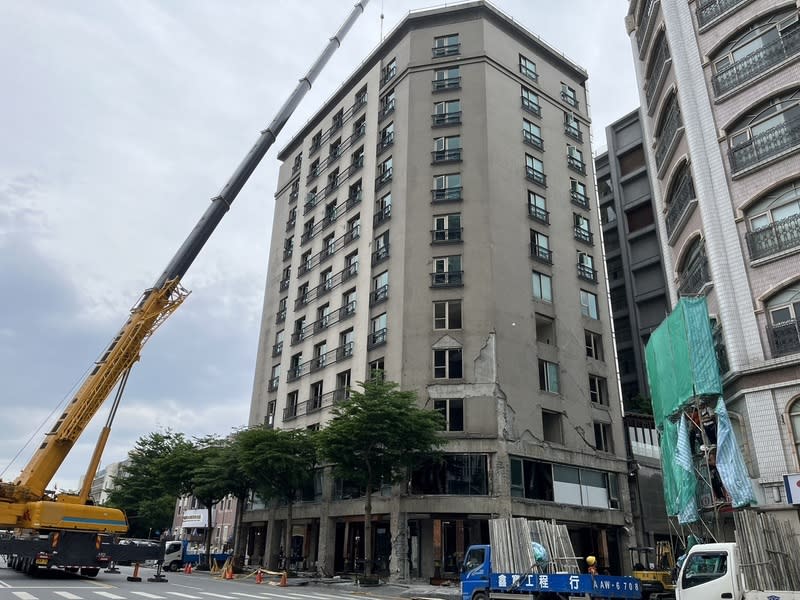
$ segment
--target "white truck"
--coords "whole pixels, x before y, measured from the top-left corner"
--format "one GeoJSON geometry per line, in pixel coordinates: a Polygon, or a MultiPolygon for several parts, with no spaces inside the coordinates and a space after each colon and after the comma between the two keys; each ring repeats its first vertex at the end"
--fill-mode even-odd
{"type": "Polygon", "coordinates": [[[676,600],[715,600],[719,599],[742,600],[800,600],[800,591],[778,590],[752,590],[748,589],[737,543],[696,544],[689,551],[680,570],[676,587],[676,600]]]}

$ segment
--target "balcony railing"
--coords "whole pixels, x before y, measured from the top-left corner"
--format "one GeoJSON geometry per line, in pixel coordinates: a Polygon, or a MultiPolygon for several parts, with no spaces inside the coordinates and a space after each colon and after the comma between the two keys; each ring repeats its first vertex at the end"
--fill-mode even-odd
{"type": "Polygon", "coordinates": [[[650,77],[645,84],[644,88],[648,107],[652,106],[655,95],[662,86],[662,84],[671,63],[669,49],[665,37],[663,37],[658,47],[655,56],[653,57],[654,67],[650,77]]]}
{"type": "Polygon", "coordinates": [[[797,320],[791,320],[779,324],[767,325],[767,331],[772,351],[773,356],[779,356],[796,353],[800,352],[800,330],[797,320]]]}
{"type": "Polygon", "coordinates": [[[383,328],[372,332],[368,335],[367,348],[369,350],[378,346],[385,344],[387,340],[387,328],[383,328]]]}
{"type": "Polygon", "coordinates": [[[571,190],[570,193],[571,202],[575,205],[588,210],[590,209],[590,205],[589,198],[587,195],[576,190],[571,190]]]}
{"type": "Polygon", "coordinates": [[[577,141],[582,143],[583,139],[582,132],[578,126],[573,125],[565,124],[565,128],[564,131],[567,136],[572,138],[577,141]]]}
{"type": "Polygon", "coordinates": [[[432,80],[432,91],[441,91],[451,89],[459,89],[461,86],[461,79],[460,75],[455,77],[452,77],[432,80]]]}
{"type": "Polygon", "coordinates": [[[799,213],[773,223],[763,228],[747,233],[746,238],[751,260],[755,260],[780,253],[795,248],[800,248],[800,213],[799,213]]]}
{"type": "Polygon", "coordinates": [[[572,155],[567,155],[567,164],[570,169],[584,175],[586,174],[586,163],[577,157],[572,155]]]}
{"type": "Polygon", "coordinates": [[[462,111],[454,111],[452,112],[432,114],[432,125],[436,127],[443,126],[461,124],[462,111]]]}
{"type": "Polygon", "coordinates": [[[462,148],[448,148],[450,149],[434,150],[431,154],[433,163],[457,162],[462,160],[462,148]]]}
{"type": "Polygon", "coordinates": [[[289,203],[293,203],[294,202],[298,199],[299,195],[299,190],[295,189],[290,192],[289,197],[289,203]]]}
{"type": "Polygon", "coordinates": [[[588,265],[579,262],[577,265],[577,276],[582,279],[593,283],[597,283],[597,270],[593,268],[588,265]]]}
{"type": "Polygon", "coordinates": [[[282,341],[273,345],[272,352],[272,357],[277,356],[281,354],[283,349],[283,343],[282,341]]]}
{"type": "Polygon", "coordinates": [[[369,299],[369,305],[373,306],[387,300],[389,296],[389,285],[385,284],[370,292],[369,299]]]}
{"type": "Polygon", "coordinates": [[[389,243],[385,243],[385,245],[372,252],[371,259],[371,263],[373,266],[378,264],[388,259],[390,255],[389,248],[389,243]]]}
{"type": "Polygon", "coordinates": [[[521,74],[535,82],[538,82],[538,74],[532,69],[528,67],[524,64],[520,62],[519,69],[521,74]]]}
{"type": "Polygon", "coordinates": [[[286,225],[286,232],[291,231],[294,227],[296,223],[296,219],[288,219],[286,225]]]}
{"type": "Polygon", "coordinates": [[[522,130],[523,142],[541,151],[544,150],[542,138],[531,131],[524,129],[522,130]]]}
{"type": "Polygon", "coordinates": [[[290,284],[290,278],[284,278],[286,279],[281,279],[279,283],[279,291],[282,291],[287,290],[290,284]]]}
{"type": "Polygon", "coordinates": [[[276,314],[276,324],[278,324],[284,322],[286,318],[287,310],[288,309],[284,308],[279,310],[276,314]]]}
{"type": "Polygon", "coordinates": [[[562,90],[561,95],[561,99],[566,103],[574,108],[578,108],[579,102],[577,98],[573,95],[562,90]]]}
{"type": "Polygon", "coordinates": [[[448,271],[450,272],[431,273],[431,287],[458,287],[463,285],[463,271],[448,271]]]}
{"type": "Polygon", "coordinates": [[[376,190],[391,181],[393,173],[391,167],[385,169],[381,172],[379,174],[375,181],[375,188],[376,190]]]}
{"type": "Polygon", "coordinates": [[[389,82],[393,78],[394,78],[397,73],[397,67],[393,66],[388,68],[383,69],[381,74],[380,85],[382,86],[389,82]]]}
{"type": "Polygon", "coordinates": [[[272,377],[268,382],[267,389],[269,392],[273,392],[277,390],[278,389],[279,381],[279,377],[272,377]]]}
{"type": "Polygon", "coordinates": [[[705,2],[700,2],[696,10],[697,17],[699,26],[702,27],[714,20],[729,10],[747,0],[710,0],[705,2]]]}
{"type": "Polygon", "coordinates": [[[707,283],[711,281],[707,258],[703,252],[699,259],[694,263],[688,271],[681,273],[679,280],[679,288],[678,290],[680,295],[697,295],[707,283]]]}
{"type": "Polygon", "coordinates": [[[576,225],[574,228],[574,237],[576,240],[589,245],[593,245],[593,233],[588,230],[576,225]]]}
{"type": "Polygon", "coordinates": [[[526,178],[531,181],[543,187],[546,187],[546,176],[543,172],[538,170],[531,166],[526,165],[526,178]]]}
{"type": "Polygon", "coordinates": [[[307,400],[288,407],[284,409],[284,421],[291,420],[301,415],[306,415],[314,413],[334,405],[349,397],[350,388],[339,388],[318,396],[313,396],[307,400]]]}
{"type": "Polygon", "coordinates": [[[432,239],[432,243],[436,244],[457,243],[462,241],[462,236],[463,228],[448,228],[444,229],[439,229],[431,230],[432,239]]]}
{"type": "Polygon", "coordinates": [[[293,248],[285,248],[283,252],[283,260],[285,261],[291,258],[293,254],[293,248]]]}
{"type": "Polygon", "coordinates": [[[724,340],[722,327],[718,321],[712,327],[712,339],[717,360],[720,374],[723,375],[730,370],[727,354],[727,349],[724,340]]]}
{"type": "Polygon", "coordinates": [[[658,0],[646,0],[641,19],[637,26],[636,33],[637,45],[641,56],[648,42],[654,28],[653,23],[660,1],[658,0]]]}
{"type": "Polygon", "coordinates": [[[391,205],[386,205],[375,213],[373,217],[373,222],[374,226],[380,225],[382,223],[390,219],[391,215],[391,205]]]}
{"type": "Polygon", "coordinates": [[[529,217],[541,223],[549,225],[549,212],[545,209],[529,203],[528,206],[528,213],[529,217]]]}
{"type": "Polygon", "coordinates": [[[431,190],[432,196],[432,202],[462,201],[462,186],[453,186],[455,187],[450,187],[435,189],[431,190]]]}
{"type": "Polygon", "coordinates": [[[394,133],[390,132],[381,136],[381,137],[376,147],[376,151],[378,154],[382,152],[392,146],[394,142],[394,133]]]}
{"type": "Polygon", "coordinates": [[[750,167],[800,145],[800,118],[780,124],[751,138],[747,143],[729,149],[729,157],[731,168],[734,173],[750,167]]]}
{"type": "Polygon", "coordinates": [[[447,45],[441,46],[436,46],[432,48],[432,58],[451,56],[460,54],[460,43],[452,43],[447,45]]]}
{"type": "Polygon", "coordinates": [[[553,251],[547,247],[539,245],[534,242],[530,242],[530,253],[531,257],[537,260],[546,264],[552,264],[553,251]]]}
{"type": "Polygon", "coordinates": [[[692,178],[685,175],[677,185],[671,197],[665,220],[666,230],[669,238],[679,225],[691,202],[695,197],[695,193],[692,178]]]}
{"type": "Polygon", "coordinates": [[[353,342],[349,342],[332,350],[319,355],[306,362],[290,368],[287,374],[287,381],[293,381],[306,374],[317,371],[327,366],[350,357],[353,353],[353,342]]]}
{"type": "Polygon", "coordinates": [[[541,109],[540,105],[534,102],[530,99],[524,96],[521,96],[521,105],[524,110],[541,118],[541,109]]]}
{"type": "Polygon", "coordinates": [[[661,130],[656,147],[655,155],[657,166],[660,169],[667,156],[679,129],[682,125],[681,113],[677,106],[673,106],[661,130]]]}
{"type": "Polygon", "coordinates": [[[396,105],[396,100],[392,99],[392,100],[383,103],[380,108],[378,115],[379,121],[382,120],[389,115],[395,111],[396,105]]]}
{"type": "Polygon", "coordinates": [[[795,28],[781,36],[776,40],[735,62],[723,70],[715,74],[712,80],[716,96],[721,95],[756,77],[770,68],[794,56],[800,52],[800,28],[795,28]]]}

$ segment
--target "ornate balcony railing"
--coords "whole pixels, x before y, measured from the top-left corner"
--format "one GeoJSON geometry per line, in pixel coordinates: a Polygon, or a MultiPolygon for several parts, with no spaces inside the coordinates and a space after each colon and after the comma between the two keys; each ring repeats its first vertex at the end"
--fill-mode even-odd
{"type": "Polygon", "coordinates": [[[767,331],[772,351],[773,356],[779,356],[796,353],[800,353],[800,330],[797,320],[790,320],[782,323],[767,325],[767,331]]]}
{"type": "Polygon", "coordinates": [[[707,257],[704,252],[697,262],[688,271],[684,271],[680,276],[679,281],[679,287],[678,291],[680,295],[695,295],[699,293],[705,285],[711,281],[711,276],[708,265],[707,257]]]}
{"type": "Polygon", "coordinates": [[[657,166],[660,169],[668,153],[677,134],[678,129],[682,126],[681,111],[675,104],[667,117],[658,139],[655,155],[657,166]]]}
{"type": "Polygon", "coordinates": [[[773,223],[763,228],[747,233],[746,238],[751,260],[755,260],[776,254],[786,250],[800,247],[800,214],[796,214],[773,223]]]}
{"type": "Polygon", "coordinates": [[[660,1],[658,0],[646,0],[641,19],[637,25],[636,34],[637,45],[641,56],[648,43],[654,28],[653,23],[660,1]]]}
{"type": "Polygon", "coordinates": [[[652,103],[655,95],[660,88],[664,78],[669,69],[669,64],[670,55],[668,46],[665,37],[662,37],[653,60],[655,65],[650,77],[645,84],[645,94],[648,107],[652,106],[652,103]]]}
{"type": "Polygon", "coordinates": [[[699,26],[702,27],[714,20],[732,8],[746,1],[747,0],[712,0],[699,3],[696,12],[699,26]]]}
{"type": "Polygon", "coordinates": [[[800,52],[800,27],[780,36],[780,38],[733,63],[723,70],[715,74],[712,81],[716,96],[721,95],[752,79],[776,65],[786,60],[800,52]]]}
{"type": "Polygon", "coordinates": [[[665,223],[668,236],[671,236],[680,222],[690,203],[695,197],[695,193],[692,178],[686,174],[681,180],[675,188],[671,197],[665,220],[665,223]]]}
{"type": "Polygon", "coordinates": [[[729,149],[729,157],[731,168],[734,173],[738,172],[795,147],[800,146],[800,118],[778,125],[751,138],[747,143],[729,149]]]}

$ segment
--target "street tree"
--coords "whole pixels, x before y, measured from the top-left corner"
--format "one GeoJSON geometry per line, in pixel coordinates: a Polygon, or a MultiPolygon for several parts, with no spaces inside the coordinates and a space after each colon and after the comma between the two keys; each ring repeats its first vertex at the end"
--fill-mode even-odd
{"type": "Polygon", "coordinates": [[[190,492],[207,511],[207,524],[205,542],[205,564],[211,566],[211,547],[213,528],[212,510],[214,506],[224,499],[230,492],[231,484],[225,473],[225,454],[230,443],[228,439],[223,439],[216,436],[208,436],[196,440],[196,446],[190,478],[190,492]]]}
{"type": "Polygon", "coordinates": [[[360,485],[365,492],[364,519],[364,560],[365,575],[372,575],[372,534],[371,530],[372,494],[383,485],[407,481],[409,472],[423,461],[436,456],[444,441],[440,434],[443,427],[441,413],[418,408],[415,391],[400,391],[397,383],[384,380],[381,371],[375,371],[371,380],[357,383],[364,391],[352,391],[349,398],[332,409],[333,418],[317,435],[321,459],[332,464],[334,475],[360,485]]]}
{"type": "Polygon", "coordinates": [[[236,500],[236,509],[234,527],[235,534],[234,539],[233,558],[235,566],[240,567],[244,564],[245,544],[246,538],[242,525],[242,515],[249,495],[254,486],[254,481],[244,470],[239,456],[241,452],[240,435],[243,430],[239,430],[232,434],[218,459],[220,470],[219,477],[225,481],[228,491],[236,500]]]}
{"type": "Polygon", "coordinates": [[[287,517],[283,548],[287,563],[291,555],[292,508],[304,489],[313,482],[314,472],[317,461],[315,444],[313,439],[315,432],[306,429],[294,430],[271,429],[263,426],[253,428],[244,430],[237,435],[241,468],[251,479],[254,491],[266,502],[271,501],[284,502],[287,507],[287,517]]]}

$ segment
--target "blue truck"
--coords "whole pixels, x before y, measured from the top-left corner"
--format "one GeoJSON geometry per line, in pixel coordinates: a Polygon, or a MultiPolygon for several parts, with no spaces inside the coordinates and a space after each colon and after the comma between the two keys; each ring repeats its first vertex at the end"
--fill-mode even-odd
{"type": "MultiPolygon", "coordinates": [[[[199,564],[204,563],[206,557],[204,551],[198,548],[193,550],[190,546],[188,541],[175,540],[166,542],[164,560],[163,566],[165,570],[172,571],[177,571],[187,564],[191,564],[195,567],[199,564]]],[[[211,561],[216,561],[218,565],[222,565],[230,555],[226,553],[211,553],[211,561]]]]}
{"type": "Polygon", "coordinates": [[[580,598],[589,599],[612,598],[624,598],[637,599],[641,598],[641,585],[639,580],[632,577],[583,574],[549,573],[532,572],[519,574],[493,571],[491,558],[492,554],[491,545],[472,545],[467,549],[462,567],[460,580],[462,600],[513,600],[517,598],[561,598],[565,599],[580,598]]]}

